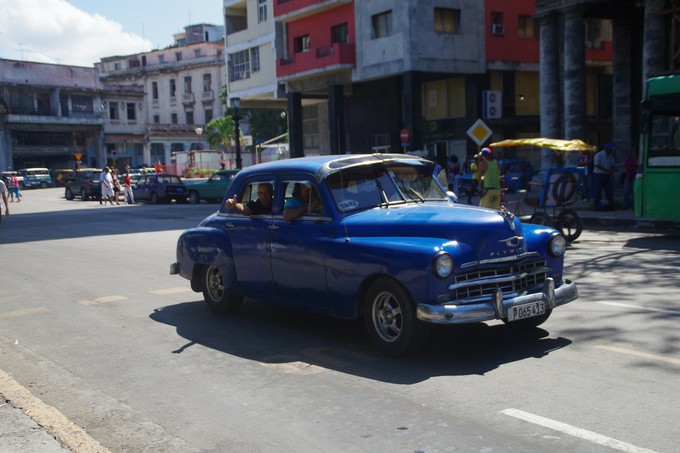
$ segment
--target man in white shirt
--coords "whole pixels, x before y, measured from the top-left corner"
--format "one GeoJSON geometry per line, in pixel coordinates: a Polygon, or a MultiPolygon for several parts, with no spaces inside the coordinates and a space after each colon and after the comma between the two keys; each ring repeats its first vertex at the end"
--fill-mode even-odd
{"type": "Polygon", "coordinates": [[[595,210],[614,210],[613,191],[613,176],[615,169],[615,160],[613,155],[615,148],[614,143],[607,143],[604,148],[595,155],[594,162],[594,167],[593,194],[595,210]],[[601,198],[603,188],[608,205],[606,207],[600,205],[601,198]]]}
{"type": "Polygon", "coordinates": [[[110,167],[105,167],[105,168],[100,175],[100,183],[101,195],[100,204],[106,205],[107,200],[112,206],[113,204],[114,193],[113,188],[113,179],[111,173],[110,167]]]}

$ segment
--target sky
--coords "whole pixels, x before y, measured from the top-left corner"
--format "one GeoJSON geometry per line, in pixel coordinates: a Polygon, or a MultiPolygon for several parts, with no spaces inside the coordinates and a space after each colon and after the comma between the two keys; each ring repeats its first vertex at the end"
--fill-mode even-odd
{"type": "Polygon", "coordinates": [[[105,57],[134,54],[173,45],[173,34],[183,31],[185,26],[200,23],[223,25],[222,11],[223,0],[0,0],[0,58],[69,65],[91,67],[105,57]]]}

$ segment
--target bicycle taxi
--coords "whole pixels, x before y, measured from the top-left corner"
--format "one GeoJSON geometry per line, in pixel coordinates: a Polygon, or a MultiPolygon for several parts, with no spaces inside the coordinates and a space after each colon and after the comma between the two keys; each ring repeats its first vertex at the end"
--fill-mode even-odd
{"type": "MultiPolygon", "coordinates": [[[[544,169],[541,173],[543,176],[539,182],[529,182],[530,187],[535,187],[540,190],[538,199],[531,201],[525,189],[517,192],[518,197],[514,200],[504,200],[501,208],[520,216],[529,223],[552,226],[561,231],[569,242],[576,240],[581,234],[583,230],[583,220],[576,210],[570,207],[579,201],[585,185],[585,169],[580,167],[556,167],[544,169]],[[526,207],[533,210],[527,215],[526,207]],[[507,209],[514,204],[514,210],[507,209]]],[[[526,146],[551,150],[556,153],[569,152],[595,152],[598,148],[579,140],[568,140],[544,138],[529,138],[525,139],[509,139],[489,144],[492,149],[508,147],[526,146]]]]}

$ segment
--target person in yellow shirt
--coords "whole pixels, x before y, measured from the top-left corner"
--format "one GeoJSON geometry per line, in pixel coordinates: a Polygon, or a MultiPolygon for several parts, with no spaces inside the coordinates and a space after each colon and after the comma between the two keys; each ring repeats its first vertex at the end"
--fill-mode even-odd
{"type": "Polygon", "coordinates": [[[481,159],[478,172],[482,183],[482,196],[480,200],[479,206],[498,210],[500,207],[501,184],[500,186],[500,170],[498,162],[494,158],[491,148],[483,148],[480,153],[481,159]]]}

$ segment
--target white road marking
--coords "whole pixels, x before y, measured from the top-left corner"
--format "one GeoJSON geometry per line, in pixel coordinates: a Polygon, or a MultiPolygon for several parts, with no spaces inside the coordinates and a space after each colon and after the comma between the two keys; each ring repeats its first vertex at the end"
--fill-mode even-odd
{"type": "Polygon", "coordinates": [[[0,319],[20,317],[30,315],[48,312],[48,308],[44,307],[35,307],[37,308],[24,309],[5,312],[0,314],[0,319]]]}
{"type": "Polygon", "coordinates": [[[596,348],[608,351],[613,352],[634,356],[647,359],[669,363],[677,365],[680,365],[680,359],[659,355],[642,352],[629,349],[622,348],[614,346],[604,345],[598,345],[594,347],[596,348]]]}
{"type": "Polygon", "coordinates": [[[78,302],[82,305],[93,305],[107,303],[120,301],[129,299],[125,296],[114,295],[110,296],[104,296],[96,298],[93,300],[82,300],[78,302]]]}
{"type": "Polygon", "coordinates": [[[639,447],[590,431],[550,419],[512,408],[500,411],[500,413],[537,425],[551,429],[585,440],[614,449],[628,453],[657,453],[653,450],[639,447]]]}
{"type": "Polygon", "coordinates": [[[641,306],[637,305],[620,303],[616,302],[597,302],[597,303],[605,305],[620,307],[629,309],[634,310],[640,310],[656,312],[675,315],[680,315],[680,311],[674,310],[659,309],[645,306],[641,306]]]}

